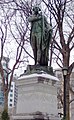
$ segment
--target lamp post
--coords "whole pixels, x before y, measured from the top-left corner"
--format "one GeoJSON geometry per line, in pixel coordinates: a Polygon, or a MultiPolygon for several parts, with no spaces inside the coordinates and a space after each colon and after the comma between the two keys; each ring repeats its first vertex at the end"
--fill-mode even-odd
{"type": "Polygon", "coordinates": [[[62,72],[63,72],[64,82],[64,105],[63,106],[64,118],[66,118],[66,78],[68,70],[68,68],[67,67],[63,67],[62,72]]]}

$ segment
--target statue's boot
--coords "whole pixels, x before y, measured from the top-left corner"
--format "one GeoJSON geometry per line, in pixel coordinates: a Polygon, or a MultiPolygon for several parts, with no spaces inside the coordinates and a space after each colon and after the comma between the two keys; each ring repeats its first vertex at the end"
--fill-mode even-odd
{"type": "Polygon", "coordinates": [[[37,53],[37,64],[41,65],[40,64],[40,60],[41,56],[41,52],[38,48],[37,53]]]}

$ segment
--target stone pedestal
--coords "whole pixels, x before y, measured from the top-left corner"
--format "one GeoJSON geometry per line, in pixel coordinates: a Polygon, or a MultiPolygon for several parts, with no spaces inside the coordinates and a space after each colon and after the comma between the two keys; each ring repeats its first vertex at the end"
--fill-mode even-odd
{"type": "Polygon", "coordinates": [[[35,118],[41,119],[42,117],[42,120],[45,119],[55,120],[59,120],[58,116],[57,101],[57,90],[56,83],[58,80],[57,78],[53,76],[46,73],[40,72],[41,73],[36,73],[28,75],[21,76],[18,80],[16,84],[17,84],[18,88],[18,100],[17,105],[16,114],[17,115],[13,116],[13,120],[24,120],[29,119],[27,120],[33,119],[37,119],[35,118]]]}

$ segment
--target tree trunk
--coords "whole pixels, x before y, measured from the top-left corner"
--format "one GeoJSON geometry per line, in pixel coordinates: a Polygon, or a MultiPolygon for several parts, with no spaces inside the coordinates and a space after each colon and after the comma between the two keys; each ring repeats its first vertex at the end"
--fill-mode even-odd
{"type": "Polygon", "coordinates": [[[66,80],[66,120],[70,120],[70,114],[69,101],[69,90],[70,86],[69,88],[70,75],[67,75],[66,80]]]}
{"type": "MultiPolygon", "coordinates": [[[[70,114],[69,101],[69,87],[70,89],[69,85],[70,79],[70,75],[71,74],[67,73],[66,78],[66,120],[70,120],[70,114]]],[[[63,57],[63,66],[67,67],[68,69],[69,65],[69,60],[70,56],[69,45],[68,47],[65,43],[63,50],[64,50],[63,57]]],[[[68,71],[69,73],[69,70],[68,71]]]]}
{"type": "Polygon", "coordinates": [[[4,94],[4,111],[5,109],[8,113],[8,91],[5,91],[4,94]]]}

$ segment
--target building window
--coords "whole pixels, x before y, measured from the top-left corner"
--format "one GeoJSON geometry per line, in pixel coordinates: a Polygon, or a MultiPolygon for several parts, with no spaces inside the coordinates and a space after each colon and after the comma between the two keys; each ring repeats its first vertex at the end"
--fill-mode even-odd
{"type": "Polygon", "coordinates": [[[11,97],[14,95],[10,94],[10,98],[11,97]]]}
{"type": "Polygon", "coordinates": [[[10,86],[13,87],[13,85],[10,86]]]}
{"type": "Polygon", "coordinates": [[[9,105],[12,107],[12,104],[9,105]]]}
{"type": "Polygon", "coordinates": [[[10,92],[13,92],[13,90],[10,90],[10,92]]]}
{"type": "Polygon", "coordinates": [[[10,102],[12,102],[12,99],[10,99],[10,102]]]}
{"type": "Polygon", "coordinates": [[[6,67],[6,63],[4,61],[3,66],[4,67],[6,67]]]}
{"type": "Polygon", "coordinates": [[[1,100],[0,102],[0,106],[2,104],[1,100]]]}
{"type": "Polygon", "coordinates": [[[56,76],[60,79],[62,78],[62,74],[60,73],[56,76]]]}

